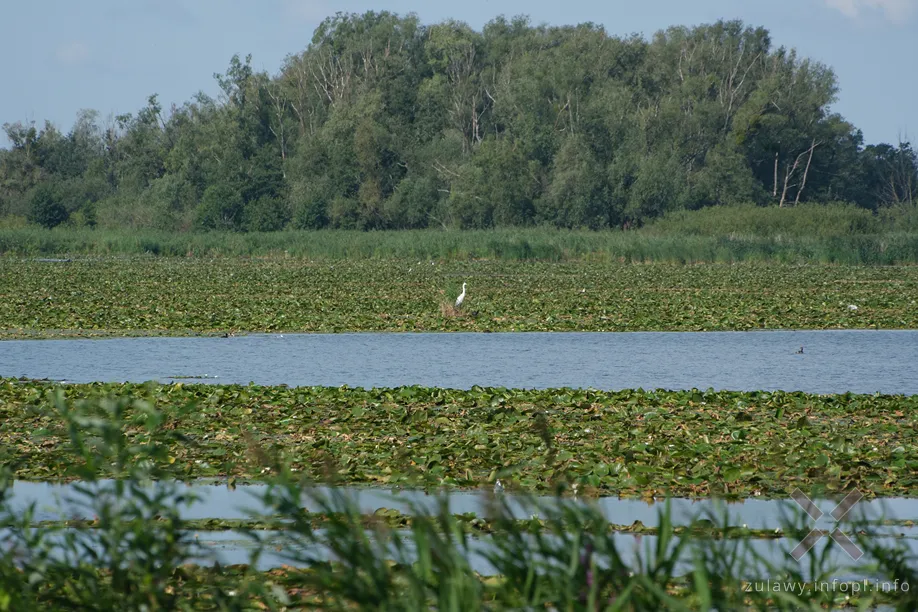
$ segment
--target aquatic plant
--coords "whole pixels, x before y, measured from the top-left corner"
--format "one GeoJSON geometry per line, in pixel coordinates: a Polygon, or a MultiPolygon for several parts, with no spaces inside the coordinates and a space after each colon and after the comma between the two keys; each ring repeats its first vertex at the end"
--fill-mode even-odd
{"type": "MultiPolygon", "coordinates": [[[[797,392],[664,391],[522,390],[477,387],[467,390],[409,387],[386,389],[186,384],[65,384],[0,378],[0,462],[10,467],[18,478],[33,480],[80,479],[66,442],[74,422],[56,406],[87,401],[93,406],[109,397],[128,398],[152,407],[174,435],[161,441],[157,465],[172,478],[223,477],[258,478],[269,465],[272,452],[300,473],[321,481],[331,470],[342,483],[435,487],[471,487],[500,479],[517,490],[551,491],[558,479],[579,485],[582,494],[612,494],[629,497],[653,497],[662,495],[785,498],[796,486],[815,496],[854,487],[871,496],[914,495],[916,489],[918,396],[840,394],[816,395],[797,392]]],[[[119,425],[133,445],[149,444],[146,409],[127,407],[119,425]]],[[[91,465],[97,476],[118,476],[111,465],[91,465]]]]}
{"type": "Polygon", "coordinates": [[[793,266],[756,263],[689,265],[588,262],[566,263],[487,261],[369,260],[325,262],[296,259],[101,258],[56,262],[28,261],[0,256],[0,338],[117,335],[227,334],[237,332],[449,331],[681,331],[771,329],[918,328],[918,311],[913,303],[918,292],[918,267],[793,266]],[[442,291],[463,281],[474,287],[474,316],[445,317],[439,305],[448,298],[442,291]]]}

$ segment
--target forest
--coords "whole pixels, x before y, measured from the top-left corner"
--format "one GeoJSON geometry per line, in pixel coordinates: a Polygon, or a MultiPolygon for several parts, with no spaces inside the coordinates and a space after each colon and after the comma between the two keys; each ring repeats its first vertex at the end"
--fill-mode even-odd
{"type": "Polygon", "coordinates": [[[62,226],[181,232],[203,230],[477,228],[536,226],[595,229],[636,227],[665,214],[714,206],[752,205],[778,207],[844,202],[872,211],[913,208],[918,191],[918,155],[908,142],[866,144],[860,130],[830,109],[840,90],[832,69],[772,43],[768,30],[733,21],[661,30],[651,38],[611,36],[599,25],[533,26],[526,17],[492,19],[479,32],[456,20],[425,26],[413,15],[372,12],[330,16],[318,27],[305,50],[288,56],[275,75],[253,70],[250,57],[233,56],[225,73],[214,75],[221,93],[216,98],[200,93],[184,104],[164,108],[155,94],[139,112],[108,117],[83,109],[67,134],[52,124],[4,123],[9,146],[0,150],[0,227],[62,226]]]}

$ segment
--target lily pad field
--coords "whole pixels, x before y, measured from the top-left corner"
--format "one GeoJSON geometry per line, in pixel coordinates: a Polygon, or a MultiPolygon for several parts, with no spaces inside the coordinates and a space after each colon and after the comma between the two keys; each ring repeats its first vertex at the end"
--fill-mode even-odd
{"type": "Polygon", "coordinates": [[[88,258],[63,261],[38,261],[0,257],[0,339],[75,336],[172,335],[242,332],[442,331],[696,331],[768,329],[911,328],[918,326],[918,266],[871,267],[743,263],[686,265],[657,263],[646,264],[482,261],[374,260],[313,261],[279,258],[88,258]],[[460,292],[463,281],[469,284],[463,312],[444,310],[460,292]]]}
{"type": "Polygon", "coordinates": [[[127,409],[121,416],[127,443],[140,447],[150,441],[146,425],[150,409],[161,415],[163,431],[181,432],[165,446],[164,472],[177,479],[211,478],[253,480],[279,463],[315,481],[332,477],[338,484],[379,484],[412,487],[474,487],[499,480],[524,490],[550,492],[558,481],[577,486],[586,494],[628,497],[740,497],[786,498],[793,489],[838,491],[856,487],[869,496],[912,496],[918,489],[918,400],[917,396],[843,395],[822,396],[779,392],[626,391],[522,390],[475,388],[469,391],[415,387],[384,389],[134,384],[56,384],[5,379],[0,382],[0,460],[23,480],[66,480],[74,477],[66,420],[57,411],[58,406],[123,398],[147,407],[127,409]]]}

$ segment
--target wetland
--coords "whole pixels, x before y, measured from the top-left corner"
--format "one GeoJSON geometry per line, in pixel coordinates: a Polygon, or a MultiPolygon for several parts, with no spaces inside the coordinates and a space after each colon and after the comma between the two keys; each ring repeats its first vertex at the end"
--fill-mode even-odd
{"type": "Polygon", "coordinates": [[[0,416],[0,537],[10,585],[27,573],[44,576],[34,600],[49,601],[62,588],[69,603],[85,601],[78,593],[153,580],[148,596],[218,609],[321,605],[413,596],[416,603],[447,596],[513,607],[521,602],[578,600],[571,588],[705,608],[699,580],[714,586],[718,602],[776,604],[776,597],[749,595],[748,587],[761,577],[790,576],[809,590],[793,600],[836,605],[906,601],[900,592],[816,592],[816,581],[913,580],[917,480],[915,268],[756,264],[683,265],[658,263],[359,260],[312,261],[283,258],[54,258],[38,261],[0,257],[0,416]],[[798,488],[826,509],[852,489],[864,493],[860,516],[845,527],[867,556],[854,564],[832,538],[832,521],[809,522],[787,499],[798,488]],[[821,539],[801,564],[787,552],[815,528],[821,539]],[[470,285],[465,310],[447,309],[463,281],[470,285]],[[79,566],[78,579],[58,571],[79,566]],[[585,567],[601,580],[590,586],[585,567]]]}

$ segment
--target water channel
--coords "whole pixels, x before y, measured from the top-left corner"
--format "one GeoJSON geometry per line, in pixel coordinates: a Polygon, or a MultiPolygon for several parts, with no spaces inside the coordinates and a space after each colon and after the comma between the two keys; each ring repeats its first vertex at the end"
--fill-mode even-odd
{"type": "Polygon", "coordinates": [[[517,388],[676,389],[780,390],[819,393],[857,393],[918,394],[918,330],[881,331],[823,331],[554,333],[419,333],[267,334],[232,337],[130,338],[95,340],[37,340],[0,342],[0,376],[56,379],[74,382],[168,381],[187,378],[217,384],[304,385],[368,387],[415,385],[468,389],[474,385],[517,388]]]}

